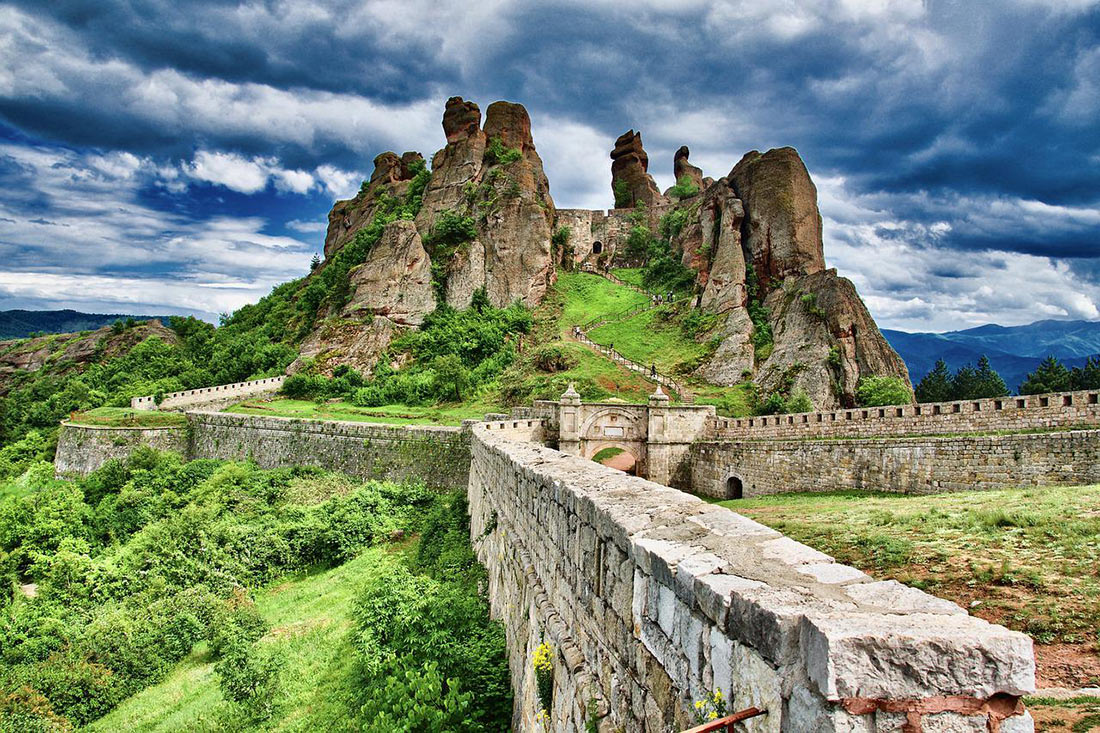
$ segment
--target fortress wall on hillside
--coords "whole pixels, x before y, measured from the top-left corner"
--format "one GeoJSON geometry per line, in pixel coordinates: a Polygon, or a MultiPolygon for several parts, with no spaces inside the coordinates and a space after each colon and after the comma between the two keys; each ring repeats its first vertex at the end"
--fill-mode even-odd
{"type": "Polygon", "coordinates": [[[139,446],[148,446],[157,450],[175,452],[185,456],[189,453],[189,429],[185,427],[123,428],[77,425],[65,422],[60,430],[54,463],[56,475],[60,477],[80,477],[89,474],[111,459],[128,457],[139,446]]]}
{"type": "MultiPolygon", "coordinates": [[[[448,490],[464,490],[468,481],[470,457],[468,431],[457,427],[387,425],[349,422],[327,422],[209,412],[188,412],[188,427],[147,429],[91,427],[63,424],[54,465],[58,476],[84,476],[113,458],[126,458],[140,445],[179,453],[190,460],[205,458],[246,461],[251,459],[263,468],[315,465],[366,479],[423,481],[430,487],[448,490]]],[[[534,425],[527,432],[529,439],[542,440],[540,421],[522,421],[534,425]]]]}
{"type": "Polygon", "coordinates": [[[137,410],[162,410],[179,411],[188,407],[217,405],[223,408],[246,397],[254,397],[276,393],[282,386],[286,376],[278,376],[261,379],[165,394],[160,404],[156,403],[154,396],[134,397],[131,401],[131,408],[137,410]]]}
{"type": "Polygon", "coordinates": [[[314,465],[366,479],[399,481],[422,480],[430,487],[451,490],[465,489],[468,479],[470,456],[468,431],[455,427],[412,425],[386,425],[365,423],[317,421],[211,412],[188,412],[192,433],[190,457],[235,460],[253,460],[262,468],[314,465]]]}
{"type": "Polygon", "coordinates": [[[873,438],[825,440],[780,440],[701,442],[691,445],[690,470],[692,491],[716,498],[740,498],[730,493],[739,485],[744,497],[781,493],[857,489],[922,494],[1056,484],[1077,485],[1100,483],[1100,429],[976,436],[873,438]]]}
{"type": "Polygon", "coordinates": [[[1034,689],[1034,666],[1030,638],[968,615],[960,607],[892,581],[880,582],[746,518],[673,489],[532,443],[508,421],[472,425],[469,495],[472,543],[488,572],[491,612],[505,624],[516,703],[512,727],[518,731],[541,731],[532,657],[543,639],[554,647],[554,685],[550,730],[584,730],[591,703],[604,718],[600,730],[661,731],[691,728],[693,703],[719,688],[734,710],[756,705],[769,713],[746,724],[749,731],[897,731],[902,729],[1031,731],[1033,726],[1018,697],[1034,689]]]}
{"type": "Polygon", "coordinates": [[[843,409],[834,411],[741,418],[716,418],[712,437],[719,440],[736,440],[860,437],[892,437],[904,435],[929,435],[1010,431],[1022,431],[1091,426],[1100,426],[1100,391],[1071,392],[935,403],[926,403],[879,407],[843,409]]]}

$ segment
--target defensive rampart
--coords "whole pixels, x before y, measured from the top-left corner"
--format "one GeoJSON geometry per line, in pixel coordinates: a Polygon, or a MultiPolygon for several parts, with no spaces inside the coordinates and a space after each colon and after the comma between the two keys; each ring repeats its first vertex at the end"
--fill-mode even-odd
{"type": "MultiPolygon", "coordinates": [[[[132,429],[85,427],[66,423],[61,430],[55,464],[58,475],[85,475],[112,458],[124,458],[140,445],[177,452],[189,459],[205,458],[254,461],[263,468],[315,465],[363,478],[401,481],[412,478],[433,487],[459,491],[467,486],[470,459],[468,430],[456,427],[388,425],[348,422],[327,422],[209,412],[189,412],[187,428],[132,429]]],[[[529,439],[540,440],[540,422],[530,421],[529,439]]]]}
{"type": "Polygon", "coordinates": [[[60,430],[54,463],[57,476],[83,476],[95,470],[111,459],[128,457],[139,446],[148,446],[157,450],[174,452],[187,456],[189,449],[189,430],[185,427],[129,428],[78,425],[66,422],[60,430]]]}
{"type": "Polygon", "coordinates": [[[1057,484],[1076,485],[1100,483],[1100,429],[1014,434],[969,436],[735,441],[699,442],[691,446],[691,486],[696,493],[719,498],[737,498],[779,493],[857,489],[919,494],[1057,484]]]}
{"type": "Polygon", "coordinates": [[[284,375],[269,378],[176,392],[166,393],[158,405],[154,396],[136,397],[131,399],[131,408],[137,410],[153,410],[157,409],[177,411],[202,405],[209,407],[217,405],[224,407],[243,398],[273,394],[279,390],[285,379],[284,375]]]}
{"type": "Polygon", "coordinates": [[[879,582],[751,520],[678,491],[531,443],[508,422],[474,424],[469,489],[472,541],[489,574],[491,609],[505,623],[516,702],[514,728],[520,731],[540,731],[532,654],[544,639],[554,648],[554,696],[549,710],[552,731],[582,731],[593,710],[603,718],[600,730],[668,731],[692,726],[692,703],[719,689],[734,708],[765,707],[769,714],[748,723],[747,730],[804,732],[847,731],[1031,731],[1032,725],[1018,697],[1034,689],[1034,668],[1030,638],[970,616],[957,606],[892,581],[879,582]]]}
{"type": "Polygon", "coordinates": [[[1100,391],[1078,391],[940,403],[929,403],[743,418],[716,418],[712,435],[716,440],[865,437],[895,437],[905,435],[937,435],[1007,431],[1029,431],[1075,427],[1100,427],[1100,391]]]}

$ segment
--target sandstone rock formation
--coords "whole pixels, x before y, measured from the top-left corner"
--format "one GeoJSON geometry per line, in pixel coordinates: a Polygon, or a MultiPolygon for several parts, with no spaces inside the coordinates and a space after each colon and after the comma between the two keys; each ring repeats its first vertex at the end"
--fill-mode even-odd
{"type": "Polygon", "coordinates": [[[789,275],[810,274],[824,269],[821,220],[817,205],[817,191],[802,160],[794,148],[785,147],[771,150],[764,154],[754,151],[747,153],[733,169],[728,177],[735,193],[742,200],[746,214],[747,226],[744,243],[761,284],[765,288],[789,275]]]}
{"type": "Polygon", "coordinates": [[[431,265],[414,222],[399,220],[386,225],[380,240],[370,252],[363,264],[353,269],[350,279],[353,290],[352,298],[345,309],[345,313],[359,315],[365,313],[388,319],[398,326],[419,326],[437,304],[431,281],[431,265]]]}
{"type": "MultiPolygon", "coordinates": [[[[368,374],[391,338],[403,328],[418,326],[438,302],[432,267],[446,303],[457,308],[467,308],[475,291],[484,287],[491,302],[502,307],[518,300],[531,307],[537,305],[554,279],[550,242],[554,210],[547,179],[533,141],[529,116],[522,105],[499,101],[488,107],[483,129],[478,105],[455,96],[447,101],[442,122],[447,144],[433,156],[431,174],[416,221],[399,221],[388,224],[381,239],[369,252],[366,262],[354,268],[350,277],[352,297],[339,313],[321,313],[325,319],[339,318],[339,327],[322,321],[302,346],[302,357],[323,357],[323,371],[344,362],[368,374]],[[432,234],[442,217],[470,217],[477,236],[454,246],[442,246],[432,234]]],[[[417,153],[396,154],[389,152],[377,156],[371,179],[354,199],[337,202],[330,214],[325,247],[326,260],[354,238],[357,231],[369,224],[385,198],[405,196],[424,159],[417,153]]]]}
{"type": "Polygon", "coordinates": [[[688,146],[681,146],[674,155],[674,176],[677,184],[685,180],[702,191],[704,185],[702,170],[689,162],[689,158],[690,152],[688,146]]]}
{"type": "MultiPolygon", "coordinates": [[[[457,252],[449,265],[445,301],[457,308],[467,307],[475,290],[484,287],[491,302],[502,307],[518,300],[531,307],[538,305],[554,278],[550,241],[554,211],[548,181],[533,142],[529,115],[522,105],[506,102],[494,102],[487,110],[482,136],[487,141],[485,151],[474,176],[461,185],[465,205],[449,207],[474,217],[479,237],[465,249],[457,252]]],[[[425,221],[433,221],[440,211],[426,196],[421,215],[425,221]]],[[[452,178],[448,172],[444,172],[443,179],[452,178]]]]}
{"type": "Polygon", "coordinates": [[[665,200],[653,179],[648,173],[648,156],[643,147],[641,133],[630,130],[617,139],[611,153],[612,163],[612,186],[616,208],[634,208],[638,203],[642,203],[651,209],[665,200]]]}
{"type": "Polygon", "coordinates": [[[354,237],[355,232],[370,223],[384,195],[399,198],[404,196],[417,171],[425,165],[423,157],[418,152],[407,152],[399,157],[394,152],[384,152],[374,159],[374,169],[369,182],[353,199],[337,201],[329,215],[329,223],[324,246],[324,254],[326,258],[330,257],[354,237]]]}
{"type": "MultiPolygon", "coordinates": [[[[708,382],[731,385],[752,377],[762,393],[804,391],[818,409],[853,405],[859,378],[870,375],[896,376],[910,382],[905,365],[882,336],[851,282],[825,268],[816,190],[798,153],[791,147],[761,153],[746,154],[728,176],[708,185],[702,195],[678,207],[687,214],[687,222],[672,244],[681,255],[683,264],[697,271],[700,309],[726,316],[722,324],[708,338],[719,338],[718,348],[695,373],[708,382]],[[755,306],[773,335],[770,344],[753,346],[755,327],[748,311],[755,306]]],[[[687,156],[676,155],[680,173],[687,156]]]]}

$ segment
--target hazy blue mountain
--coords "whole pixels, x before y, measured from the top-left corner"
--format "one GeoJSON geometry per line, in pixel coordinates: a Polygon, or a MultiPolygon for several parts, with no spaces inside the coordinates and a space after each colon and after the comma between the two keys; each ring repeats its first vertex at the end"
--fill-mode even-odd
{"type": "MultiPolygon", "coordinates": [[[[141,321],[150,319],[155,316],[120,314],[90,314],[67,309],[51,311],[10,310],[0,311],[0,339],[8,339],[23,338],[37,332],[46,334],[55,333],[68,333],[96,329],[113,323],[119,319],[125,320],[131,318],[141,321]]],[[[160,316],[165,322],[167,317],[160,316]]]]}
{"type": "Polygon", "coordinates": [[[943,358],[952,371],[968,363],[974,365],[984,353],[993,366],[1013,392],[1042,359],[1052,354],[1060,359],[1069,367],[1083,365],[1087,357],[1100,354],[1100,322],[1043,320],[1028,325],[1011,327],[990,324],[964,330],[942,333],[911,333],[885,329],[881,332],[905,361],[914,384],[931,370],[937,359],[943,358]]]}

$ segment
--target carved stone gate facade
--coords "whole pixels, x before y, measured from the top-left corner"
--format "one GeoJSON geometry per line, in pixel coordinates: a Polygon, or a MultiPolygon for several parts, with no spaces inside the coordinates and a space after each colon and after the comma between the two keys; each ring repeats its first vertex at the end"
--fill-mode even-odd
{"type": "Polygon", "coordinates": [[[582,403],[580,396],[571,385],[557,403],[545,402],[539,404],[550,413],[550,429],[556,428],[558,449],[565,453],[591,459],[605,448],[619,448],[634,457],[636,474],[656,482],[675,486],[679,482],[690,481],[690,446],[695,440],[705,437],[715,414],[714,406],[671,406],[667,395],[658,387],[646,405],[618,403],[582,403]]]}

